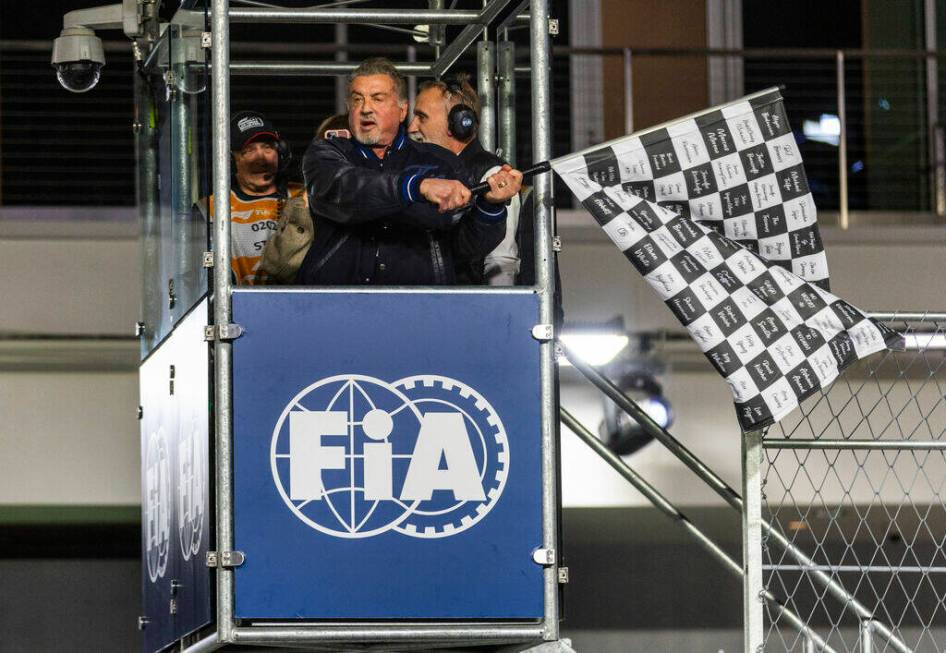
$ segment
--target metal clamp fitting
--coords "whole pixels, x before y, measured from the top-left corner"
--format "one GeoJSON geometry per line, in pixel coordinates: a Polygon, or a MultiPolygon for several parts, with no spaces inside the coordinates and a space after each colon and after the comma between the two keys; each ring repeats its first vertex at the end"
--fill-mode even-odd
{"type": "Polygon", "coordinates": [[[558,568],[558,584],[569,584],[569,568],[564,566],[558,568]]]}
{"type": "Polygon", "coordinates": [[[232,568],[241,566],[245,561],[245,553],[238,551],[226,551],[219,553],[216,551],[208,551],[206,563],[208,567],[217,568],[232,568]]]}
{"type": "Polygon", "coordinates": [[[532,329],[531,333],[533,338],[541,342],[549,341],[553,339],[553,324],[537,324],[532,329]]]}
{"type": "Polygon", "coordinates": [[[533,551],[532,558],[535,563],[544,567],[546,567],[554,565],[556,561],[556,551],[552,548],[539,548],[533,551]]]}
{"type": "Polygon", "coordinates": [[[206,325],[204,328],[204,339],[209,342],[218,341],[231,341],[243,336],[244,330],[239,324],[231,323],[232,324],[214,325],[206,325]]]}

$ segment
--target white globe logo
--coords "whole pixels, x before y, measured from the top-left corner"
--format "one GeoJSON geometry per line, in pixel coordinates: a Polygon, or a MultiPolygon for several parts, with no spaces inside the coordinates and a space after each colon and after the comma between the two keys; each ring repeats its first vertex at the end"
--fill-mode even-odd
{"type": "Polygon", "coordinates": [[[365,538],[392,531],[415,537],[443,537],[457,534],[482,520],[498,500],[505,485],[509,459],[506,432],[496,412],[479,393],[457,380],[431,375],[411,377],[390,383],[365,375],[338,375],[315,382],[298,393],[285,407],[274,428],[271,443],[271,470],[276,488],[288,508],[306,525],[330,536],[345,538],[365,538]]]}
{"type": "Polygon", "coordinates": [[[183,559],[188,560],[199,553],[202,539],[204,508],[203,494],[206,481],[203,454],[206,444],[198,426],[198,416],[195,411],[180,428],[178,446],[178,537],[183,559]]]}
{"type": "Polygon", "coordinates": [[[145,459],[146,479],[145,513],[146,545],[146,560],[149,577],[152,583],[164,576],[168,562],[170,538],[170,473],[167,442],[163,426],[149,436],[145,459]]]}

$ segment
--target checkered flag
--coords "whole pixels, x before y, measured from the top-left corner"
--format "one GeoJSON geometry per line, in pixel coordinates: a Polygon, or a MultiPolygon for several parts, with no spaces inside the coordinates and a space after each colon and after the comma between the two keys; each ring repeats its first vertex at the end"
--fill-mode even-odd
{"type": "Polygon", "coordinates": [[[575,155],[551,162],[554,169],[685,327],[732,390],[742,430],[760,429],[779,420],[806,398],[832,382],[842,370],[859,359],[900,343],[899,335],[827,291],[827,269],[803,168],[777,93],[767,92],[701,115],[722,117],[713,130],[699,128],[701,117],[686,119],[659,130],[660,139],[630,136],[587,154],[575,155]],[[733,150],[731,154],[710,157],[713,141],[706,134],[716,134],[718,151],[733,150]],[[776,241],[788,243],[788,255],[775,247],[776,241]],[[755,157],[756,172],[769,171],[761,176],[748,170],[755,157]],[[799,241],[810,241],[803,250],[799,241]]]}
{"type": "Polygon", "coordinates": [[[628,192],[716,230],[766,259],[827,290],[829,286],[827,263],[816,219],[816,211],[798,147],[791,132],[779,90],[771,89],[640,134],[627,136],[584,153],[556,161],[554,167],[566,181],[592,181],[603,187],[618,185],[628,192]]]}

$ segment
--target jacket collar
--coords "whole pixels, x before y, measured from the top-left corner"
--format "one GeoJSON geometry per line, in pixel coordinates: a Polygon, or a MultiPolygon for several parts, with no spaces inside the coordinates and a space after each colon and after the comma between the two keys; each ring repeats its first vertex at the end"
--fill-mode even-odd
{"type": "Polygon", "coordinates": [[[474,138],[458,155],[462,159],[469,159],[485,151],[478,138],[474,138]]]}
{"type": "MultiPolygon", "coordinates": [[[[391,146],[386,150],[385,155],[391,152],[399,151],[403,149],[407,140],[406,126],[402,123],[399,128],[398,132],[391,146]]],[[[357,150],[366,160],[381,160],[377,156],[372,148],[359,142],[359,141],[352,139],[355,144],[357,150]]]]}

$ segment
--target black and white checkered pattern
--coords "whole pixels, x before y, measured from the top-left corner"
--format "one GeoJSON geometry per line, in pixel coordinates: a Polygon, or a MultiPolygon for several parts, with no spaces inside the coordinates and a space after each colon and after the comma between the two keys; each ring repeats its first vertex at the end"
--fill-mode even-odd
{"type": "MultiPolygon", "coordinates": [[[[781,180],[798,181],[803,194],[789,199],[778,190],[783,211],[771,212],[775,206],[731,216],[719,207],[736,206],[731,184],[721,191],[715,165],[727,157],[716,157],[710,166],[679,166],[687,150],[695,162],[700,148],[683,146],[674,125],[658,150],[639,139],[625,151],[621,142],[611,145],[612,161],[602,168],[603,156],[579,156],[553,162],[554,169],[690,333],[715,368],[728,382],[734,395],[738,417],[743,430],[759,429],[778,421],[809,396],[831,383],[845,367],[868,355],[900,344],[900,336],[826,290],[827,273],[814,219],[814,208],[800,163],[768,173],[781,180]],[[727,234],[747,234],[751,223],[759,236],[765,215],[778,215],[790,246],[801,230],[787,217],[805,206],[808,238],[818,242],[818,251],[790,260],[795,273],[788,271],[785,258],[763,258],[771,236],[759,239],[758,253],[744,241],[727,234]],[[671,209],[662,185],[686,170],[681,185],[706,179],[706,196],[717,196],[699,212],[700,198],[687,190],[687,212],[671,209]],[[627,170],[645,171],[659,170],[653,180],[629,180],[627,170]],[[720,220],[706,220],[710,206],[720,220]],[[622,159],[624,151],[633,153],[629,160],[622,159]],[[715,229],[721,220],[725,234],[715,229]],[[689,174],[704,169],[706,176],[689,174]]],[[[715,130],[718,148],[731,147],[731,134],[751,130],[746,112],[732,113],[725,108],[715,113],[726,117],[727,130],[715,130]]],[[[781,112],[777,121],[762,110],[784,133],[760,144],[768,154],[785,147],[791,136],[781,112]]],[[[767,189],[742,181],[738,205],[755,207],[756,197],[767,189]]],[[[750,166],[748,152],[763,152],[758,146],[734,150],[743,166],[750,166]]],[[[714,141],[701,132],[700,143],[711,148],[714,141]]],[[[759,107],[749,113],[762,125],[759,107]]],[[[734,179],[742,179],[732,163],[734,179]]]]}
{"type": "Polygon", "coordinates": [[[555,168],[563,178],[585,179],[604,187],[620,185],[624,190],[718,231],[766,259],[827,290],[829,286],[827,262],[816,220],[816,211],[799,151],[791,131],[780,94],[775,90],[682,120],[639,137],[631,135],[589,153],[556,162],[555,168]]]}
{"type": "Polygon", "coordinates": [[[810,395],[833,381],[844,368],[861,358],[895,344],[901,337],[843,300],[773,263],[767,262],[738,243],[713,230],[615,186],[603,189],[592,181],[587,188],[565,179],[612,239],[691,334],[715,368],[731,385],[741,426],[745,430],[762,428],[780,419],[810,395]]]}

